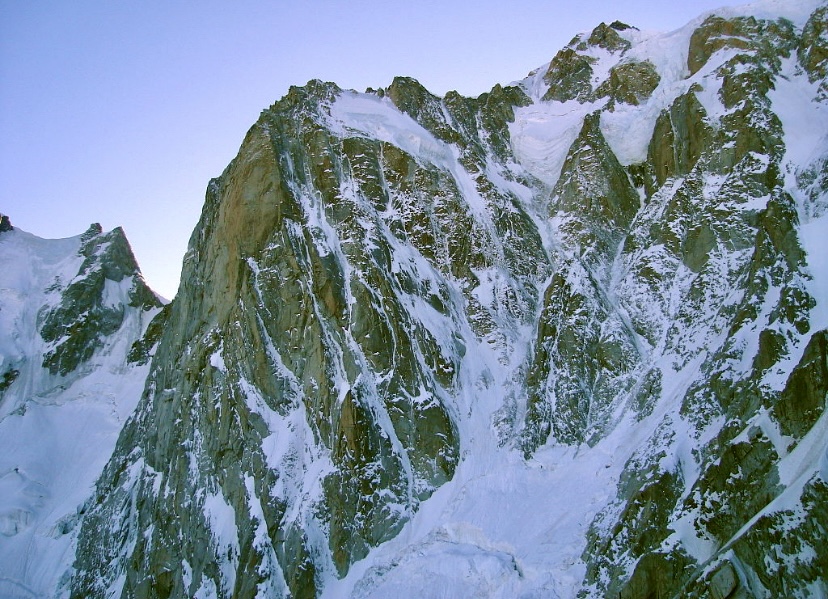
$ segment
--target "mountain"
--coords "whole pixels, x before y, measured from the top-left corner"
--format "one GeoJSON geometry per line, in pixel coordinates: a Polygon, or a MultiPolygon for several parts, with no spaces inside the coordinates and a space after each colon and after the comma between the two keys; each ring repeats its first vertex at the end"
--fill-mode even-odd
{"type": "MultiPolygon", "coordinates": [[[[579,35],[526,79],[472,98],[433,95],[413,79],[398,77],[387,88],[359,93],[315,80],[295,89],[260,114],[227,170],[208,185],[203,212],[189,242],[178,295],[148,328],[115,329],[104,299],[93,299],[89,328],[49,324],[80,312],[55,297],[19,338],[37,340],[32,377],[71,377],[88,354],[84,375],[104,387],[125,385],[122,415],[135,405],[114,446],[101,446],[84,476],[100,474],[93,493],[54,508],[72,514],[62,562],[46,552],[18,560],[22,572],[35,562],[51,569],[45,592],[72,597],[828,597],[828,414],[828,241],[828,5],[811,0],[769,1],[710,13],[669,34],[644,32],[618,21],[579,35]],[[122,345],[116,368],[104,360],[100,330],[122,345]]],[[[11,374],[5,392],[33,405],[33,396],[11,374]]],[[[151,294],[141,292],[141,319],[160,311],[151,294]]],[[[35,578],[9,570],[4,585],[35,578]]],[[[65,250],[74,257],[89,233],[65,250]]]]}
{"type": "Polygon", "coordinates": [[[0,219],[0,421],[0,587],[0,597],[50,596],[73,559],[75,532],[83,511],[79,509],[91,492],[113,450],[120,430],[140,397],[149,368],[148,360],[136,354],[132,345],[143,337],[151,320],[161,310],[161,302],[146,286],[121,228],[104,233],[99,225],[92,225],[82,236],[48,241],[14,228],[6,215],[0,219]]]}

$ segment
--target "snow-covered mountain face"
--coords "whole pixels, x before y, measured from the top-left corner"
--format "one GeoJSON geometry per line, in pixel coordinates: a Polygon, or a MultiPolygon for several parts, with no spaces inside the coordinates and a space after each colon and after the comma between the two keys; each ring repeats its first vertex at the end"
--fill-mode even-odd
{"type": "Polygon", "coordinates": [[[0,472],[0,597],[37,597],[53,595],[62,575],[72,565],[77,523],[83,512],[83,507],[114,448],[119,433],[141,395],[149,365],[140,345],[133,347],[162,306],[143,281],[123,232],[119,228],[105,234],[97,224],[78,237],[48,241],[14,228],[4,215],[0,227],[0,472]]]}
{"type": "MultiPolygon", "coordinates": [[[[35,346],[4,350],[5,387],[4,415],[82,371],[106,388],[146,375],[144,391],[73,531],[75,564],[56,588],[61,562],[44,548],[42,560],[19,558],[21,572],[37,561],[52,569],[44,585],[76,597],[483,597],[826,596],[828,563],[828,416],[824,413],[828,380],[828,6],[805,0],[718,11],[669,34],[649,34],[616,22],[578,36],[548,64],[518,83],[472,98],[432,95],[413,79],[397,78],[387,89],[357,93],[316,81],[297,89],[262,113],[224,174],[210,183],[202,217],[191,238],[178,297],[152,328],[161,335],[148,372],[104,359],[110,345],[67,324],[71,272],[52,290],[52,274],[25,284],[55,295],[44,310],[18,301],[18,314],[35,346]],[[36,377],[41,394],[14,390],[36,377]]],[[[127,338],[109,307],[119,279],[106,275],[91,330],[127,338]]],[[[154,340],[151,334],[135,345],[134,360],[148,359],[154,340]]],[[[14,470],[2,482],[23,489],[28,482],[14,470]]],[[[85,405],[68,399],[77,382],[61,391],[62,407],[85,405]]],[[[86,236],[53,255],[75,256],[86,236]]],[[[67,273],[76,268],[47,257],[40,259],[67,273]]],[[[7,579],[33,580],[25,571],[7,579]]]]}

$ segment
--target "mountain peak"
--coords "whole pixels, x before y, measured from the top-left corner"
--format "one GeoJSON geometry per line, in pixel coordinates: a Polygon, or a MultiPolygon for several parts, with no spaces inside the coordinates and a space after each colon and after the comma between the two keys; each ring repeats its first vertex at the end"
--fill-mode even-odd
{"type": "Polygon", "coordinates": [[[611,22],[609,27],[617,31],[624,31],[630,29],[637,29],[637,28],[622,22],[618,20],[611,22]]]}
{"type": "Polygon", "coordinates": [[[92,223],[87,229],[81,236],[81,243],[85,244],[96,236],[100,235],[104,232],[100,223],[92,223]]]}
{"type": "Polygon", "coordinates": [[[588,38],[582,41],[577,45],[577,49],[582,51],[591,46],[605,49],[611,52],[623,52],[629,49],[632,45],[630,41],[621,36],[618,32],[628,29],[631,27],[617,21],[609,26],[604,23],[599,24],[590,34],[588,38]]]}

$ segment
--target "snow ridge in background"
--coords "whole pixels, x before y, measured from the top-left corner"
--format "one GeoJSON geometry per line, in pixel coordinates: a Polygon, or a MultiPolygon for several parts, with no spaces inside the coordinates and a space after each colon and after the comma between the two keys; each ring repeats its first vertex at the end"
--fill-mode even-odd
{"type": "Polygon", "coordinates": [[[81,505],[92,495],[95,483],[112,452],[120,432],[141,396],[149,366],[127,365],[125,356],[158,310],[147,312],[128,307],[130,276],[117,283],[107,280],[104,303],[127,307],[122,326],[86,364],[65,376],[53,375],[40,365],[48,348],[38,331],[38,315],[61,302],[60,288],[74,280],[85,258],[79,254],[82,236],[48,241],[15,228],[0,235],[0,372],[13,368],[20,372],[0,402],[0,596],[29,597],[52,596],[62,575],[74,561],[74,539],[81,505]]]}

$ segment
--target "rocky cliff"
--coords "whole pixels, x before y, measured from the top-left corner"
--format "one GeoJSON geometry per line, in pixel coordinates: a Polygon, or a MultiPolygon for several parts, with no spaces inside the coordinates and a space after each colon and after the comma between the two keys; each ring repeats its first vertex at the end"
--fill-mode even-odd
{"type": "MultiPolygon", "coordinates": [[[[618,22],[582,34],[526,79],[470,99],[453,92],[437,98],[411,78],[396,78],[388,88],[358,93],[313,80],[264,110],[224,174],[210,182],[201,218],[191,238],[177,298],[132,350],[131,361],[149,368],[143,393],[79,518],[74,563],[56,593],[76,597],[305,597],[476,596],[497,597],[826,596],[828,481],[828,269],[825,262],[828,195],[828,7],[808,0],[715,11],[670,34],[651,34],[618,22]]],[[[117,315],[105,308],[70,324],[57,304],[40,319],[46,370],[63,377],[100,347],[83,330],[114,330],[117,315]]]]}

